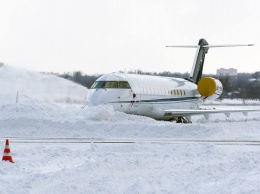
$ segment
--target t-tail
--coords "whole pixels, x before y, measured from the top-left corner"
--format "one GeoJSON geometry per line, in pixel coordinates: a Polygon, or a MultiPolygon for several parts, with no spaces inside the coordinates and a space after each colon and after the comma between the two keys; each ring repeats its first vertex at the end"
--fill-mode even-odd
{"type": "Polygon", "coordinates": [[[209,45],[207,41],[204,39],[200,39],[198,45],[186,45],[180,46],[182,45],[170,46],[165,46],[168,47],[173,47],[192,48],[197,48],[197,49],[193,64],[189,79],[191,81],[197,84],[200,80],[202,76],[205,57],[205,56],[210,48],[219,47],[227,47],[246,46],[252,46],[255,44],[243,44],[217,45],[209,45]]]}

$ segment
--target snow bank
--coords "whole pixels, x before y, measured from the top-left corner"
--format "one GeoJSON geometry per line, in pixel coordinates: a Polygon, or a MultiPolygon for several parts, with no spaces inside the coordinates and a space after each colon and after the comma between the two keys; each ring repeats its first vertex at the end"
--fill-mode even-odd
{"type": "Polygon", "coordinates": [[[0,68],[0,79],[1,87],[0,98],[1,102],[16,102],[16,96],[18,91],[19,100],[22,101],[27,97],[36,99],[41,100],[54,102],[77,103],[84,103],[85,99],[87,95],[87,89],[70,81],[58,77],[53,75],[45,74],[40,73],[12,67],[8,65],[5,65],[0,68]]]}

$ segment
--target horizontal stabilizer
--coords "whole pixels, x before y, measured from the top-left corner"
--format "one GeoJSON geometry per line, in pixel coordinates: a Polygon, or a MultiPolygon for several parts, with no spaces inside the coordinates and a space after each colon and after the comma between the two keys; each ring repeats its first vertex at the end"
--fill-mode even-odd
{"type": "Polygon", "coordinates": [[[184,48],[196,48],[199,46],[197,45],[176,45],[172,46],[165,46],[167,47],[171,47],[184,48]]]}
{"type": "MultiPolygon", "coordinates": [[[[254,46],[254,44],[227,44],[223,45],[205,45],[200,47],[207,48],[223,47],[233,47],[248,46],[254,46]]],[[[199,46],[200,45],[175,45],[171,46],[167,46],[165,47],[169,47],[184,48],[198,48],[199,46]]]]}
{"type": "Polygon", "coordinates": [[[207,48],[222,47],[233,47],[248,46],[254,46],[254,44],[229,44],[225,45],[206,45],[202,47],[207,48]]]}

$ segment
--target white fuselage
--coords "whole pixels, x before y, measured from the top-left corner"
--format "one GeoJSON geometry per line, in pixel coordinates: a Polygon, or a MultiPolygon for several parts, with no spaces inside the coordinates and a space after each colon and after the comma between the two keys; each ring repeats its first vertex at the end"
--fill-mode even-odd
{"type": "Polygon", "coordinates": [[[164,110],[171,109],[197,109],[200,105],[200,96],[197,91],[197,85],[187,80],[179,78],[132,74],[116,73],[110,73],[102,76],[97,80],[89,91],[88,100],[89,104],[94,105],[108,104],[112,105],[115,111],[121,111],[130,114],[141,115],[151,117],[155,119],[166,120],[170,120],[169,116],[165,116],[164,110]]]}

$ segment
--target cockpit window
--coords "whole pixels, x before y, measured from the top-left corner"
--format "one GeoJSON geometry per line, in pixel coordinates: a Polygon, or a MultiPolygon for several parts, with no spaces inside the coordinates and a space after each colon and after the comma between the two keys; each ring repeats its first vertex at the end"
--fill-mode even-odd
{"type": "Polygon", "coordinates": [[[106,83],[105,81],[105,85],[104,88],[118,88],[118,82],[114,81],[107,81],[106,83]]]}
{"type": "Polygon", "coordinates": [[[105,83],[104,81],[99,81],[95,82],[92,86],[91,89],[97,88],[101,88],[104,87],[105,83]]]}
{"type": "Polygon", "coordinates": [[[106,88],[114,88],[127,89],[131,89],[131,88],[128,82],[126,81],[99,81],[95,82],[92,86],[91,89],[106,88]]]}
{"type": "Polygon", "coordinates": [[[131,89],[131,88],[128,82],[124,81],[120,81],[119,84],[119,88],[122,88],[131,89]]]}

